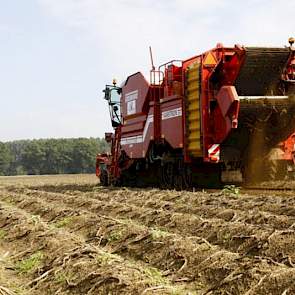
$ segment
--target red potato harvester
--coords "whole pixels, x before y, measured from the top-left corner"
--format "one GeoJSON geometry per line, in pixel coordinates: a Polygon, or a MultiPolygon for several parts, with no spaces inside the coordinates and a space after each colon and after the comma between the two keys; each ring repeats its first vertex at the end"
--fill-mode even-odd
{"type": "Polygon", "coordinates": [[[290,47],[274,48],[270,47],[245,47],[237,45],[233,47],[225,47],[221,44],[204,53],[182,61],[174,60],[162,65],[156,70],[154,66],[150,72],[150,82],[139,72],[128,77],[120,88],[114,80],[112,85],[107,85],[104,91],[109,107],[114,133],[106,133],[106,139],[111,145],[111,155],[97,155],[97,173],[103,185],[148,186],[158,186],[167,188],[214,187],[228,183],[239,183],[274,178],[285,177],[285,171],[293,171],[293,164],[295,120],[295,59],[294,38],[289,38],[290,47]]]}

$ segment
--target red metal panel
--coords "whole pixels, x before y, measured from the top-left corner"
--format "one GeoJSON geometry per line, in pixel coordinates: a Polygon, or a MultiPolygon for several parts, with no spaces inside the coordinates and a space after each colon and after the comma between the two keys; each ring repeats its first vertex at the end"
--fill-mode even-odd
{"type": "MultiPolygon", "coordinates": [[[[210,102],[216,100],[215,92],[211,85],[211,78],[213,74],[216,74],[217,67],[220,73],[223,73],[218,77],[220,88],[224,85],[233,85],[239,72],[241,66],[244,61],[244,54],[245,52],[243,48],[239,46],[235,46],[234,48],[225,48],[220,45],[210,51],[216,61],[216,65],[202,64],[208,55],[208,51],[202,55],[201,91],[202,119],[203,144],[204,152],[204,161],[211,161],[208,152],[209,146],[217,142],[216,140],[222,141],[228,133],[228,129],[231,128],[229,120],[222,121],[223,119],[221,109],[216,109],[212,114],[210,111],[210,102]],[[225,123],[221,125],[218,123],[225,123]]],[[[235,109],[238,110],[238,105],[235,105],[235,109]]],[[[236,125],[237,121],[235,121],[236,125]]]]}
{"type": "Polygon", "coordinates": [[[143,128],[145,119],[143,122],[133,124],[125,125],[122,126],[122,136],[123,136],[127,133],[136,131],[144,129],[143,128]]]}
{"type": "Polygon", "coordinates": [[[149,84],[144,77],[140,72],[136,73],[136,74],[129,76],[125,83],[125,84],[122,88],[121,104],[121,108],[122,115],[124,120],[134,116],[136,114],[141,114],[147,112],[144,108],[148,93],[149,89],[149,84]]]}
{"type": "Polygon", "coordinates": [[[128,77],[122,89],[121,104],[121,110],[123,118],[122,135],[120,142],[122,150],[125,151],[128,156],[133,159],[136,158],[143,158],[143,136],[144,128],[147,118],[148,106],[150,98],[149,92],[150,87],[149,84],[141,73],[139,72],[128,77]]]}
{"type": "Polygon", "coordinates": [[[178,99],[168,101],[161,104],[161,114],[162,124],[161,137],[170,144],[171,147],[176,148],[183,148],[183,137],[182,104],[182,98],[178,96],[178,99]]]}
{"type": "Polygon", "coordinates": [[[134,124],[141,122],[144,122],[146,119],[146,114],[136,113],[136,115],[132,117],[128,117],[128,121],[127,119],[124,120],[123,125],[127,125],[134,124]]]}
{"type": "Polygon", "coordinates": [[[142,156],[142,148],[143,144],[142,139],[142,132],[131,132],[133,133],[128,133],[128,135],[126,136],[122,136],[121,141],[121,147],[131,159],[137,158],[141,158],[142,156]]]}
{"type": "Polygon", "coordinates": [[[140,131],[136,131],[134,123],[130,125],[130,132],[127,133],[125,132],[121,139],[121,146],[122,148],[130,158],[144,158],[148,150],[150,144],[154,139],[154,126],[153,119],[154,121],[153,107],[151,107],[149,113],[146,117],[146,119],[143,123],[143,127],[140,131]]]}
{"type": "Polygon", "coordinates": [[[214,127],[212,131],[213,135],[212,136],[214,143],[220,143],[225,140],[228,135],[233,128],[237,128],[238,124],[238,120],[239,108],[240,107],[238,95],[234,86],[223,86],[218,93],[216,97],[218,104],[214,110],[213,115],[214,122],[213,120],[214,127]]]}
{"type": "Polygon", "coordinates": [[[292,135],[288,137],[285,141],[279,144],[279,145],[282,149],[284,153],[283,154],[283,159],[286,160],[293,161],[294,164],[295,162],[295,133],[292,134],[292,135]]]}
{"type": "Polygon", "coordinates": [[[145,123],[145,126],[143,132],[143,140],[142,153],[142,157],[145,157],[148,151],[151,141],[154,141],[154,107],[151,107],[148,115],[147,120],[145,123]]]}
{"type": "MultiPolygon", "coordinates": [[[[212,72],[213,66],[212,68],[208,67],[204,67],[202,68],[201,77],[201,122],[203,138],[203,148],[204,160],[206,161],[210,161],[210,159],[208,155],[208,150],[209,144],[214,143],[211,138],[209,120],[209,103],[213,96],[212,89],[211,91],[210,86],[209,79],[212,72]]],[[[202,62],[204,58],[204,54],[202,57],[202,62]]]]}

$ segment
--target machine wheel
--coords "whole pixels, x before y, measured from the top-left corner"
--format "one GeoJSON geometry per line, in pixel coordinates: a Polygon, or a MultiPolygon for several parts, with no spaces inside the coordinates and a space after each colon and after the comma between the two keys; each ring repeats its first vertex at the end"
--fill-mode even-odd
{"type": "Polygon", "coordinates": [[[165,162],[167,163],[163,163],[161,167],[161,184],[162,188],[170,189],[174,188],[174,167],[173,162],[165,162]]]}
{"type": "Polygon", "coordinates": [[[100,181],[101,185],[106,186],[110,185],[109,184],[108,176],[108,172],[106,170],[102,170],[100,176],[100,181]]]}
{"type": "Polygon", "coordinates": [[[189,165],[185,165],[183,161],[183,159],[178,159],[180,160],[170,161],[162,164],[161,169],[161,183],[163,188],[182,190],[185,189],[190,189],[192,186],[192,173],[189,165]]]}
{"type": "Polygon", "coordinates": [[[184,171],[183,172],[184,168],[183,161],[180,159],[179,159],[175,161],[174,166],[174,185],[175,189],[180,190],[182,190],[184,187],[184,181],[183,177],[184,171]]]}
{"type": "Polygon", "coordinates": [[[192,187],[192,174],[191,167],[188,165],[184,165],[183,172],[183,176],[182,174],[183,179],[183,183],[184,189],[191,189],[192,187]]]}
{"type": "Polygon", "coordinates": [[[189,189],[192,188],[192,172],[190,166],[185,164],[184,163],[183,159],[179,159],[175,164],[174,177],[174,185],[177,190],[189,189]]]}

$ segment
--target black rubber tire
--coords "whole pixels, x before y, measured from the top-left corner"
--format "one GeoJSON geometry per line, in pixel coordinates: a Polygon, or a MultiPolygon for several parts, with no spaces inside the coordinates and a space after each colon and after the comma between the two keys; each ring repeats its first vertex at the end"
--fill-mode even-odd
{"type": "Polygon", "coordinates": [[[109,186],[108,172],[106,170],[102,170],[100,176],[100,184],[103,186],[109,186]]]}
{"type": "Polygon", "coordinates": [[[174,166],[172,162],[168,162],[164,164],[161,167],[161,187],[165,189],[173,189],[174,187],[174,166]]]}

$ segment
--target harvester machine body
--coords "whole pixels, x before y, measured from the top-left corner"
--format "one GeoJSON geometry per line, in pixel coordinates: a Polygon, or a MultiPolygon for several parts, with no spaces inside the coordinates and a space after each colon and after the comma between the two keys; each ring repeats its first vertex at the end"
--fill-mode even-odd
{"type": "Polygon", "coordinates": [[[112,152],[105,169],[108,176],[108,183],[140,186],[155,185],[180,188],[194,186],[214,186],[218,183],[229,183],[250,180],[254,175],[259,177],[266,174],[268,160],[273,148],[277,148],[288,139],[295,130],[295,87],[295,50],[291,47],[277,48],[236,46],[227,48],[219,44],[214,49],[186,60],[169,62],[150,72],[150,82],[139,72],[129,76],[121,86],[108,86],[106,91],[112,115],[116,118],[115,133],[111,136],[112,152]],[[111,94],[113,88],[120,94],[120,104],[115,110],[111,94]]]}

